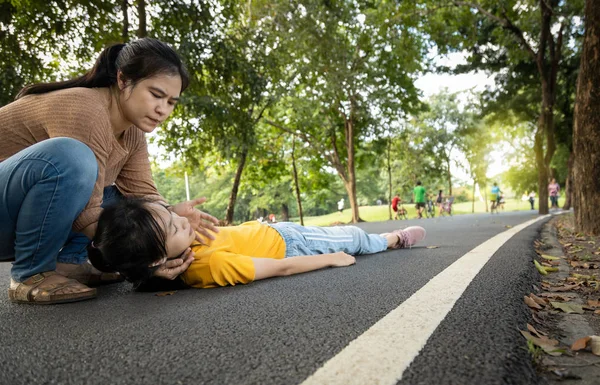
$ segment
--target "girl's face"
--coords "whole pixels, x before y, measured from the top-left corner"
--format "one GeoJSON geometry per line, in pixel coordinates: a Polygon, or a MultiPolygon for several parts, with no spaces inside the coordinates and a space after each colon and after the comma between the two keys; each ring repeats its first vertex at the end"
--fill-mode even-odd
{"type": "Polygon", "coordinates": [[[151,132],[170,115],[179,99],[182,84],[181,77],[177,75],[160,74],[140,81],[134,86],[119,79],[120,97],[120,107],[124,119],[137,127],[147,133],[151,132]]]}
{"type": "Polygon", "coordinates": [[[167,255],[165,259],[171,259],[176,258],[185,252],[190,245],[194,242],[196,235],[187,218],[178,215],[168,210],[162,205],[154,203],[149,203],[150,207],[157,219],[158,223],[164,226],[163,229],[166,235],[166,245],[167,255]]]}

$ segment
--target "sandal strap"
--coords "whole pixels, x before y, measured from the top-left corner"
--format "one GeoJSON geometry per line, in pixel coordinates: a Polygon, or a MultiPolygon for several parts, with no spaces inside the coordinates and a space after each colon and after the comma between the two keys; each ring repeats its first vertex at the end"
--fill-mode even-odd
{"type": "Polygon", "coordinates": [[[70,286],[77,285],[75,286],[86,287],[73,279],[64,280],[64,277],[54,271],[50,271],[37,274],[18,284],[11,296],[14,300],[26,302],[36,302],[40,301],[36,297],[41,294],[50,297],[58,291],[70,286]],[[38,287],[43,283],[48,284],[41,288],[38,287]]]}
{"type": "Polygon", "coordinates": [[[18,300],[28,301],[32,301],[33,299],[32,293],[34,289],[38,287],[46,278],[58,274],[53,271],[49,271],[36,274],[30,277],[18,285],[15,290],[14,298],[18,300]]]}

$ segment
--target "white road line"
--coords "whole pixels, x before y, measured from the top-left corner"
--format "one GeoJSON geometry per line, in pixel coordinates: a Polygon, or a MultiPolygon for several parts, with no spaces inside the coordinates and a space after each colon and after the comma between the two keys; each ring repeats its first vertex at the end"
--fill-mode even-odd
{"type": "Polygon", "coordinates": [[[373,384],[392,385],[401,379],[403,373],[425,345],[427,341],[452,308],[471,282],[496,251],[515,234],[534,223],[549,216],[545,215],[518,225],[488,240],[470,251],[432,279],[403,303],[380,320],[364,333],[353,341],[302,383],[302,385],[326,385],[373,384]]]}

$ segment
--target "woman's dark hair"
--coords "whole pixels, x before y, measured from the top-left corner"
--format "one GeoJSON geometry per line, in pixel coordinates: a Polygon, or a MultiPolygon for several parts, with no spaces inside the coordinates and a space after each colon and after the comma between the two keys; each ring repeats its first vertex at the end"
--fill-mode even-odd
{"type": "Polygon", "coordinates": [[[92,264],[99,270],[106,272],[118,271],[128,280],[132,282],[140,282],[148,279],[153,275],[157,268],[150,265],[166,256],[166,234],[164,228],[157,220],[148,206],[149,201],[142,198],[122,198],[116,203],[104,209],[99,218],[97,229],[93,241],[88,247],[88,256],[92,264]]]}
{"type": "Polygon", "coordinates": [[[122,75],[122,80],[127,81],[134,87],[141,80],[160,74],[179,75],[182,81],[181,92],[185,90],[189,84],[189,75],[178,54],[167,44],[153,38],[142,38],[127,44],[115,44],[104,49],[96,61],[92,69],[80,77],[64,81],[45,83],[38,83],[24,87],[17,95],[16,99],[32,94],[42,94],[52,91],[76,87],[94,88],[99,87],[110,87],[117,83],[117,72],[120,71],[122,75]]]}

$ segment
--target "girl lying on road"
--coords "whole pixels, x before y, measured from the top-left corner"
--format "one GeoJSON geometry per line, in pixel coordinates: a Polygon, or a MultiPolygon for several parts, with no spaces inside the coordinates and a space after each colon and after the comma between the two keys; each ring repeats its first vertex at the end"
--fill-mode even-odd
{"type": "Polygon", "coordinates": [[[378,253],[387,249],[407,248],[424,239],[426,232],[422,227],[415,226],[383,234],[368,234],[355,226],[333,227],[306,227],[287,222],[264,224],[254,221],[231,227],[222,227],[208,246],[195,241],[196,235],[187,218],[178,215],[160,204],[137,198],[125,198],[104,210],[99,219],[97,232],[89,249],[89,259],[101,271],[117,271],[126,276],[130,281],[139,282],[147,279],[168,260],[179,259],[183,265],[193,259],[190,266],[179,278],[188,286],[199,288],[207,288],[248,283],[266,278],[296,274],[328,267],[348,266],[355,263],[354,255],[378,253]]]}

